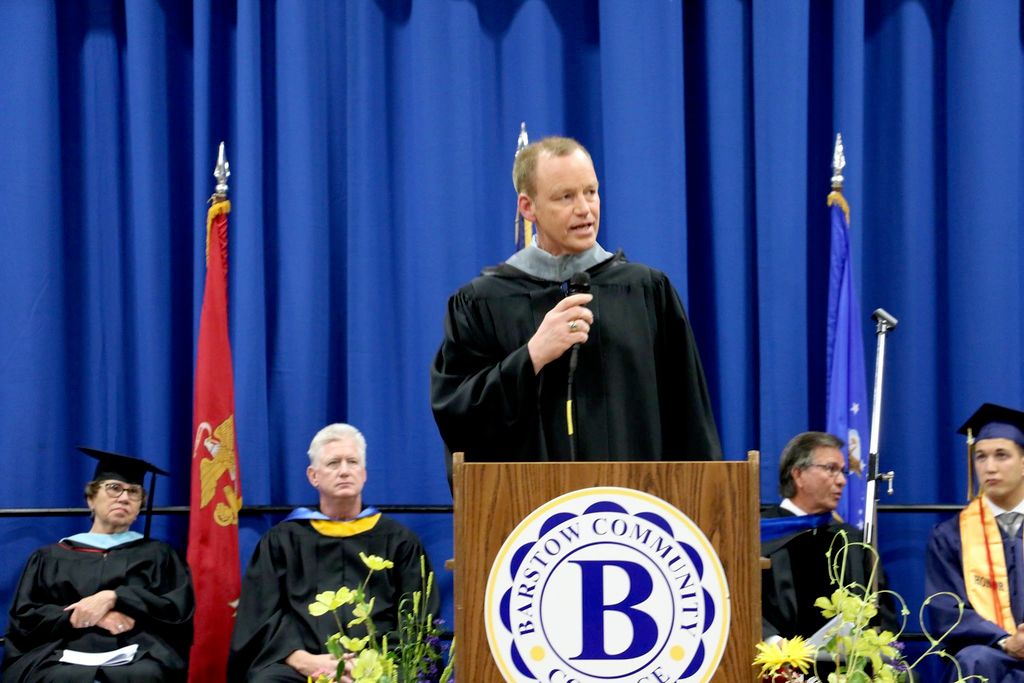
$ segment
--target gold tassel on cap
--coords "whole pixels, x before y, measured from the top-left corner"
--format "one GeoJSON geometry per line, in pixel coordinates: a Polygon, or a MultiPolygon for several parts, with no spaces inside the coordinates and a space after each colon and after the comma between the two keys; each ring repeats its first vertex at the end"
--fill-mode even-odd
{"type": "Polygon", "coordinates": [[[974,439],[972,429],[968,428],[967,433],[967,500],[970,501],[975,497],[975,491],[973,476],[974,439]]]}

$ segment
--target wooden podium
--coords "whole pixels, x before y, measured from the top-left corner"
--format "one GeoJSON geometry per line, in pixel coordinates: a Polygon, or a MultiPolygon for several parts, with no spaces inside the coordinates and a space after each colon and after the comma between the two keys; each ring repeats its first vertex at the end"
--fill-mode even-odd
{"type": "Polygon", "coordinates": [[[501,683],[504,679],[492,657],[485,628],[485,606],[488,575],[503,543],[520,522],[539,507],[558,496],[587,488],[611,486],[633,489],[659,497],[679,509],[701,529],[721,561],[729,588],[731,613],[727,638],[719,667],[709,680],[724,683],[758,681],[752,662],[761,631],[759,537],[759,455],[751,451],[747,461],[687,462],[465,463],[460,453],[455,454],[453,467],[455,568],[455,630],[458,646],[457,680],[475,683],[501,683]]]}

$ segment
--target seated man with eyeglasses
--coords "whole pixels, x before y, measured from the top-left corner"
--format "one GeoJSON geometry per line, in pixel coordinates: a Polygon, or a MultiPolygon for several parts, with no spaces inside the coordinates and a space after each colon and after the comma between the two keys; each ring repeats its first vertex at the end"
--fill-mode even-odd
{"type": "MultiPolygon", "coordinates": [[[[851,543],[862,541],[862,532],[840,520],[834,513],[847,481],[848,472],[842,449],[843,441],[833,435],[821,432],[805,432],[793,437],[784,449],[779,464],[779,491],[783,498],[781,504],[762,508],[762,536],[761,553],[771,561],[771,567],[762,571],[762,613],[763,639],[770,640],[800,636],[808,638],[829,621],[813,603],[817,598],[830,596],[839,586],[831,583],[827,553],[840,530],[845,530],[851,543]]],[[[847,555],[844,584],[869,585],[875,564],[875,555],[851,544],[847,555]]],[[[882,627],[892,629],[896,624],[894,608],[890,598],[883,596],[879,617],[882,627]]],[[[884,588],[886,580],[878,563],[879,587],[884,588]]],[[[835,542],[832,558],[843,544],[840,539],[835,542]]]]}
{"type": "Polygon", "coordinates": [[[184,681],[193,631],[194,600],[189,570],[171,546],[130,530],[146,498],[142,480],[147,472],[166,473],[140,459],[88,448],[79,449],[98,460],[93,479],[85,487],[85,498],[93,517],[90,532],[76,534],[34,552],[23,571],[11,608],[3,664],[3,681],[34,681],[184,681]]]}

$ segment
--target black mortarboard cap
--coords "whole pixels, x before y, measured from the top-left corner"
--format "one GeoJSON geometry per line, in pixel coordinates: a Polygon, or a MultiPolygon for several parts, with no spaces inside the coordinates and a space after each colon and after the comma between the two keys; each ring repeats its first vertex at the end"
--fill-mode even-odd
{"type": "Polygon", "coordinates": [[[144,485],[144,478],[147,473],[152,473],[148,489],[149,493],[147,501],[144,535],[149,538],[152,520],[152,512],[156,483],[156,474],[166,475],[168,472],[151,464],[145,460],[109,451],[82,446],[78,446],[79,451],[98,460],[93,479],[98,480],[112,479],[130,484],[144,485]]]}
{"type": "Polygon", "coordinates": [[[1024,448],[1024,412],[999,405],[990,403],[985,403],[961,426],[958,433],[967,435],[969,430],[974,441],[992,438],[1007,438],[1024,448]]]}
{"type": "Polygon", "coordinates": [[[131,484],[144,485],[144,478],[147,473],[152,472],[156,474],[169,474],[164,470],[159,468],[144,460],[129,456],[109,451],[82,446],[77,448],[85,454],[98,460],[93,480],[113,479],[131,484]]]}

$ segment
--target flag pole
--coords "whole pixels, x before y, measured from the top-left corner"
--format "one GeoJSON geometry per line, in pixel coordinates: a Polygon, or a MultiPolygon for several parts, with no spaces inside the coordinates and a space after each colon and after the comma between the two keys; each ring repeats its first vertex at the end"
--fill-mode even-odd
{"type": "Polygon", "coordinates": [[[854,276],[854,260],[850,243],[851,210],[842,193],[845,162],[841,135],[837,134],[832,164],[831,190],[826,202],[830,209],[829,289],[827,337],[826,431],[845,441],[847,482],[835,513],[843,520],[859,529],[864,527],[867,464],[866,443],[870,427],[867,412],[868,400],[859,304],[854,276]]]}
{"type": "MultiPolygon", "coordinates": [[[[872,317],[876,322],[876,353],[870,428],[870,440],[868,466],[865,488],[865,501],[863,539],[873,547],[877,547],[877,481],[882,478],[889,483],[889,493],[892,493],[893,472],[879,473],[879,443],[885,362],[886,340],[888,333],[897,327],[898,320],[880,307],[873,312],[872,317]]],[[[844,182],[845,156],[841,134],[837,133],[833,157],[831,183],[834,195],[839,195],[840,204],[848,214],[848,209],[841,195],[844,182]]]]}
{"type": "MultiPolygon", "coordinates": [[[[867,473],[864,483],[863,504],[863,541],[873,547],[877,548],[877,488],[879,479],[888,480],[890,496],[892,492],[893,472],[879,473],[879,442],[885,361],[886,340],[888,333],[899,324],[895,317],[880,308],[875,310],[872,316],[876,323],[876,333],[877,345],[869,431],[870,439],[867,473]]],[[[847,229],[850,222],[849,207],[842,193],[844,182],[843,172],[846,164],[842,136],[837,133],[832,162],[831,192],[828,198],[828,204],[843,211],[847,229]]],[[[842,277],[846,278],[847,300],[853,301],[852,272],[849,243],[846,242],[842,277]]],[[[860,347],[859,309],[855,305],[848,323],[855,336],[851,343],[860,347]]],[[[830,280],[830,324],[829,337],[833,337],[831,317],[837,314],[842,297],[841,293],[837,294],[836,312],[832,310],[832,284],[830,280]]],[[[832,394],[833,366],[839,359],[829,358],[829,404],[837,400],[832,394]]],[[[848,445],[849,453],[848,466],[854,465],[853,456],[855,432],[851,423],[848,445]]],[[[829,405],[828,410],[830,423],[833,411],[845,414],[847,407],[829,405]]],[[[850,413],[859,412],[857,402],[866,400],[862,390],[860,398],[853,397],[854,405],[849,408],[850,413]]],[[[871,592],[877,592],[878,573],[873,573],[871,592]]],[[[837,238],[835,231],[836,220],[833,212],[833,241],[837,238]]],[[[835,341],[830,339],[830,354],[836,351],[832,346],[835,341]]],[[[839,399],[851,400],[848,393],[839,399]]],[[[836,252],[833,244],[833,260],[836,252]]],[[[849,362],[844,370],[849,371],[849,362]]]]}
{"type": "Polygon", "coordinates": [[[234,386],[228,322],[228,215],[231,209],[227,182],[230,172],[224,145],[221,141],[213,174],[216,183],[206,218],[206,272],[196,351],[191,458],[191,488],[187,560],[192,572],[195,597],[194,636],[189,662],[188,680],[192,683],[226,680],[227,663],[241,580],[238,546],[238,513],[242,503],[234,417],[234,386]]]}

